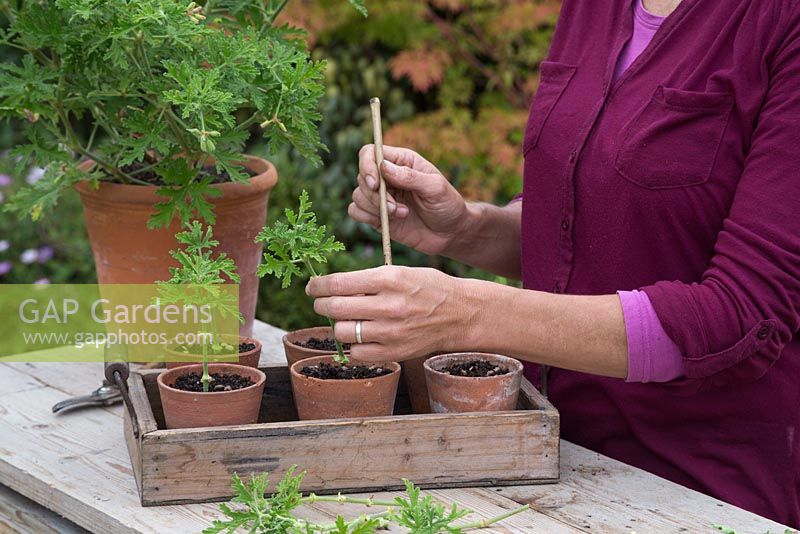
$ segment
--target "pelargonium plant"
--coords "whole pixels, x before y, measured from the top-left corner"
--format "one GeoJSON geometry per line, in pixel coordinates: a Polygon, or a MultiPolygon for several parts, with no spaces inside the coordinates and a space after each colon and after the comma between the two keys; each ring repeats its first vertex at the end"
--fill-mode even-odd
{"type": "MultiPolygon", "coordinates": [[[[203,3],[176,0],[60,0],[46,1],[0,0],[0,12],[11,22],[7,31],[0,30],[0,45],[18,50],[20,61],[0,63],[0,119],[22,119],[27,143],[13,149],[21,167],[35,165],[46,169],[42,178],[15,195],[5,208],[38,219],[55,205],[63,191],[82,179],[157,186],[162,197],[150,222],[152,227],[167,226],[176,214],[183,224],[196,217],[214,223],[213,206],[209,199],[220,193],[210,185],[219,177],[202,170],[213,165],[218,175],[239,183],[250,178],[242,164],[242,153],[253,129],[259,126],[270,150],[287,143],[308,159],[316,162],[321,144],[317,129],[324,63],[311,59],[301,32],[274,23],[288,0],[207,0],[203,3]],[[81,160],[94,160],[94,168],[85,172],[78,167],[81,160]]],[[[365,13],[364,0],[349,0],[356,8],[365,13]]]]}

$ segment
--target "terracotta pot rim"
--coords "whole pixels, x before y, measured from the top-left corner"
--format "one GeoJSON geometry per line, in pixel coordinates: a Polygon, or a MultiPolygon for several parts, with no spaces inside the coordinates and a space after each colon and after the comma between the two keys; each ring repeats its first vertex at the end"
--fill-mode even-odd
{"type": "Polygon", "coordinates": [[[258,375],[258,381],[247,387],[229,391],[211,392],[195,392],[180,390],[175,388],[166,382],[165,376],[179,376],[196,371],[202,372],[202,363],[187,365],[166,370],[157,376],[157,382],[159,386],[169,389],[171,393],[186,397],[200,395],[209,398],[219,398],[226,395],[236,394],[248,391],[261,386],[266,383],[266,374],[259,369],[234,363],[209,363],[209,373],[215,372],[219,367],[234,367],[236,373],[242,376],[246,376],[254,374],[258,375]]]}
{"type": "MultiPolygon", "coordinates": [[[[332,329],[327,326],[319,326],[317,327],[309,327],[287,332],[282,336],[282,341],[284,345],[288,345],[296,347],[301,350],[305,351],[315,356],[324,356],[334,354],[336,354],[336,351],[328,351],[317,349],[313,349],[302,346],[292,342],[288,338],[290,335],[312,330],[323,329],[330,331],[332,329]]],[[[350,350],[345,350],[344,353],[349,354],[350,350]]]]}
{"type": "Polygon", "coordinates": [[[381,381],[393,379],[394,375],[399,374],[401,370],[400,364],[396,362],[385,362],[374,364],[355,361],[351,362],[357,365],[378,365],[391,369],[390,373],[379,377],[356,379],[321,379],[304,375],[299,372],[299,366],[312,366],[318,363],[324,362],[329,363],[334,361],[331,355],[325,355],[321,356],[316,356],[295,362],[290,368],[290,374],[294,377],[316,383],[330,384],[343,383],[356,383],[370,381],[381,381]]]}
{"type": "MultiPolygon", "coordinates": [[[[245,154],[243,163],[246,168],[259,174],[250,178],[247,183],[226,182],[221,184],[212,184],[211,187],[220,189],[223,194],[213,199],[215,205],[240,202],[242,197],[250,197],[262,191],[273,189],[278,180],[277,170],[273,164],[265,159],[245,154]]],[[[151,205],[164,199],[155,193],[161,186],[151,185],[121,184],[104,181],[100,181],[97,189],[90,188],[88,180],[83,180],[74,184],[74,188],[79,192],[81,196],[112,203],[121,202],[128,204],[144,204],[151,205]]],[[[96,164],[92,161],[88,160],[80,163],[79,168],[85,172],[90,169],[96,164]]]]}
{"type": "MultiPolygon", "coordinates": [[[[240,352],[236,355],[240,357],[244,355],[248,355],[263,348],[262,343],[258,340],[251,337],[239,335],[238,338],[239,344],[248,342],[256,344],[254,348],[244,352],[240,352]]],[[[202,357],[202,354],[194,354],[174,351],[171,347],[165,346],[164,348],[165,352],[175,355],[190,357],[202,357]]],[[[223,338],[232,337],[232,335],[222,335],[223,338]]],[[[216,363],[228,363],[226,362],[213,362],[216,363]]],[[[215,355],[208,355],[212,357],[215,355]]]]}
{"type": "Polygon", "coordinates": [[[423,364],[425,369],[447,378],[462,381],[476,381],[499,380],[509,377],[513,375],[522,373],[523,369],[523,364],[517,359],[504,355],[491,353],[469,352],[458,352],[441,354],[427,359],[423,364]],[[453,375],[443,372],[436,365],[451,359],[454,363],[460,360],[469,360],[467,359],[484,360],[500,364],[508,367],[509,371],[507,374],[482,377],[470,377],[453,375]]]}

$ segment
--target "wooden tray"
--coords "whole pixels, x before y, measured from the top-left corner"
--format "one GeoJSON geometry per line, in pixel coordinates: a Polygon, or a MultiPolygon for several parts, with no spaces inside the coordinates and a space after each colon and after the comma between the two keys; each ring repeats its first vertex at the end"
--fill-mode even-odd
{"type": "Polygon", "coordinates": [[[302,490],[320,493],[341,492],[363,492],[401,489],[404,477],[425,488],[555,483],[559,477],[559,414],[551,404],[524,378],[518,411],[463,414],[410,414],[410,401],[401,381],[394,416],[337,420],[297,421],[287,366],[261,368],[268,376],[258,424],[235,426],[166,430],[156,378],[160,370],[132,372],[127,382],[140,431],[135,438],[129,413],[125,410],[124,431],[142,506],[225,501],[231,497],[231,474],[237,472],[243,479],[253,473],[273,472],[270,483],[274,485],[293,464],[306,472],[302,490]]]}

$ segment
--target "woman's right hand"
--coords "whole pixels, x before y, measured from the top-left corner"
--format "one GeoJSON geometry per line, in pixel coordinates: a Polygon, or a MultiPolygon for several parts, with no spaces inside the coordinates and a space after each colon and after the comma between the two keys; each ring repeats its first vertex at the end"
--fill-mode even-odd
{"type": "MultiPolygon", "coordinates": [[[[384,161],[381,169],[386,183],[391,237],[395,240],[430,255],[442,254],[463,231],[469,214],[465,200],[434,165],[412,150],[405,148],[383,146],[384,161]]],[[[358,185],[353,194],[353,201],[348,208],[348,213],[354,220],[368,224],[379,230],[380,224],[378,174],[373,144],[363,146],[359,153],[359,164],[358,185]]]]}

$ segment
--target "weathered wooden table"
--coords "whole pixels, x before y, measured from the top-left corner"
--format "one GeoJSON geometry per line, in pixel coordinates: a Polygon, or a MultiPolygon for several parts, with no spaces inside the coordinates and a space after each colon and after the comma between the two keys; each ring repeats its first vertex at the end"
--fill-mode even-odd
{"type": "MultiPolygon", "coordinates": [[[[96,408],[54,416],[50,406],[64,398],[90,392],[101,383],[103,368],[99,363],[0,363],[0,532],[99,532],[104,533],[199,532],[219,515],[215,504],[141,508],[122,433],[122,407],[96,408]]],[[[538,533],[719,533],[711,525],[719,522],[747,534],[784,533],[783,526],[577,446],[562,441],[561,481],[556,485],[440,490],[430,492],[443,501],[455,501],[488,518],[523,503],[530,503],[532,508],[482,533],[538,533]]],[[[280,339],[283,332],[263,323],[257,323],[255,336],[264,342],[263,363],[283,361],[280,339]]],[[[303,517],[328,521],[338,513],[358,513],[364,509],[356,507],[350,510],[339,505],[318,503],[301,509],[303,517]]]]}

